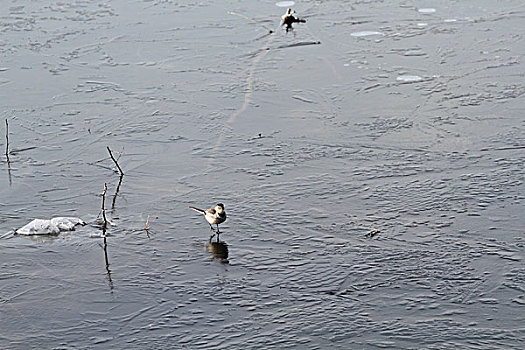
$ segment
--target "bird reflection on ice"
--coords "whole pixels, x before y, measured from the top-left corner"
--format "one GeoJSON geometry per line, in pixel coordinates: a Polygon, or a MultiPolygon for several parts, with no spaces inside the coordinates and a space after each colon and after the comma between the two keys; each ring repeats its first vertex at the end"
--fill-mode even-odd
{"type": "Polygon", "coordinates": [[[214,242],[210,241],[206,246],[207,251],[209,252],[211,257],[215,259],[218,259],[220,263],[224,263],[227,264],[229,263],[227,259],[229,254],[228,247],[226,243],[221,241],[214,242]]]}

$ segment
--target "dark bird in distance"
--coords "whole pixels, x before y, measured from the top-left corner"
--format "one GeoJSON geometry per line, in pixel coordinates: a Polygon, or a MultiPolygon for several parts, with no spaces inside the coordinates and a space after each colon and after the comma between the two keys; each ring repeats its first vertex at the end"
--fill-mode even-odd
{"type": "Polygon", "coordinates": [[[297,13],[296,12],[290,8],[287,8],[286,12],[281,18],[281,22],[280,26],[286,25],[286,31],[293,30],[292,24],[297,22],[300,23],[305,23],[306,21],[305,19],[299,18],[294,16],[293,14],[297,13]]]}

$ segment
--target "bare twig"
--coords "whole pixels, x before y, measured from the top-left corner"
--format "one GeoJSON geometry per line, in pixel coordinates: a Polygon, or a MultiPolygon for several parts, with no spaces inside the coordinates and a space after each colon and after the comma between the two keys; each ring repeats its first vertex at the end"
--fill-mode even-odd
{"type": "Polygon", "coordinates": [[[104,186],[104,190],[102,194],[102,200],[101,209],[104,222],[103,225],[103,232],[104,238],[106,235],[106,230],[108,221],[107,220],[105,210],[105,197],[107,190],[107,185],[105,182],[104,186]]]}
{"type": "Polygon", "coordinates": [[[366,237],[372,238],[376,235],[381,232],[381,231],[377,229],[373,229],[369,231],[366,235],[366,237]]]}
{"type": "Polygon", "coordinates": [[[116,188],[115,193],[113,197],[112,203],[111,210],[114,210],[115,208],[116,199],[118,195],[122,181],[123,177],[123,174],[121,174],[119,180],[118,184],[116,188]]]}
{"type": "Polygon", "coordinates": [[[108,146],[107,149],[112,160],[113,160],[117,167],[122,177],[124,174],[116,159],[114,157],[110,148],[108,146]]]}
{"type": "Polygon", "coordinates": [[[116,152],[118,153],[117,162],[119,161],[124,152],[124,146],[123,146],[121,151],[120,152],[116,152]]]}
{"type": "Polygon", "coordinates": [[[144,228],[146,231],[149,230],[149,218],[150,216],[148,215],[145,225],[145,228],[144,228]]]}
{"type": "Polygon", "coordinates": [[[5,119],[5,124],[6,132],[5,130],[6,142],[6,147],[5,152],[7,163],[8,170],[9,184],[12,185],[12,181],[11,168],[9,154],[9,134],[8,121],[9,120],[5,119]]]}
{"type": "Polygon", "coordinates": [[[149,235],[149,220],[150,216],[148,215],[145,225],[145,228],[144,229],[149,239],[150,236],[149,235]]]}
{"type": "Polygon", "coordinates": [[[5,153],[8,163],[9,161],[9,130],[8,121],[9,120],[5,119],[6,133],[5,131],[6,141],[6,146],[5,153]]]}

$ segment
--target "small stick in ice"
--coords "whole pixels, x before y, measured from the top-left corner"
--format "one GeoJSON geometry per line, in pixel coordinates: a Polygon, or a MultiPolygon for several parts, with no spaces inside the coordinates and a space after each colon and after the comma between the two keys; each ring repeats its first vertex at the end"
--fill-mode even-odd
{"type": "Polygon", "coordinates": [[[373,229],[369,231],[366,235],[367,237],[372,238],[376,235],[381,232],[381,231],[377,229],[373,229]]]}
{"type": "Polygon", "coordinates": [[[148,231],[149,229],[149,218],[150,216],[148,215],[145,225],[145,230],[148,231]]]}
{"type": "Polygon", "coordinates": [[[145,228],[144,229],[147,234],[148,238],[150,237],[149,234],[149,220],[150,216],[148,215],[145,225],[145,228]]]}
{"type": "Polygon", "coordinates": [[[5,119],[5,124],[6,132],[5,130],[6,142],[6,147],[5,152],[7,163],[9,180],[9,184],[12,185],[12,179],[10,162],[9,153],[9,136],[8,121],[9,120],[5,119]]]}
{"type": "Polygon", "coordinates": [[[113,160],[117,167],[122,177],[124,174],[116,159],[114,157],[110,148],[108,146],[107,149],[112,160],[113,160]]]}
{"type": "Polygon", "coordinates": [[[9,163],[9,136],[8,121],[9,120],[5,119],[6,133],[5,131],[6,141],[6,147],[5,154],[8,161],[9,163]]]}
{"type": "Polygon", "coordinates": [[[122,181],[123,177],[123,174],[121,174],[119,178],[119,181],[115,191],[115,193],[113,197],[112,203],[111,210],[114,210],[115,208],[116,199],[118,195],[122,181]]]}
{"type": "Polygon", "coordinates": [[[107,185],[105,182],[104,186],[104,190],[102,194],[102,200],[101,209],[103,217],[104,222],[103,227],[104,237],[105,235],[105,231],[107,227],[107,220],[105,210],[105,197],[107,190],[107,185]]]}

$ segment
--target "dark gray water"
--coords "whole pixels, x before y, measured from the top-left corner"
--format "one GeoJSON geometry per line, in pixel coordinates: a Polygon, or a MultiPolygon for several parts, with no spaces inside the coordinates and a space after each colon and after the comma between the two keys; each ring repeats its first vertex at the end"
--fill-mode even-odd
{"type": "Polygon", "coordinates": [[[524,180],[524,5],[522,1],[300,1],[292,7],[308,21],[288,33],[276,28],[285,9],[272,2],[210,1],[23,1],[4,3],[0,10],[0,95],[1,103],[0,178],[0,349],[157,349],[161,348],[434,349],[520,349],[525,347],[524,180]],[[33,219],[57,216],[78,216],[92,224],[56,236],[34,238],[12,235],[12,231],[33,219]],[[187,206],[207,207],[223,201],[229,218],[221,227],[223,244],[207,245],[210,232],[205,220],[187,206]],[[96,224],[104,183],[108,183],[107,215],[117,225],[109,228],[106,245],[96,224]],[[119,162],[125,173],[121,183],[105,147],[122,153],[119,162]],[[4,119],[9,119],[10,163],[6,161],[4,119]],[[149,234],[143,230],[149,216],[149,234]]]}

